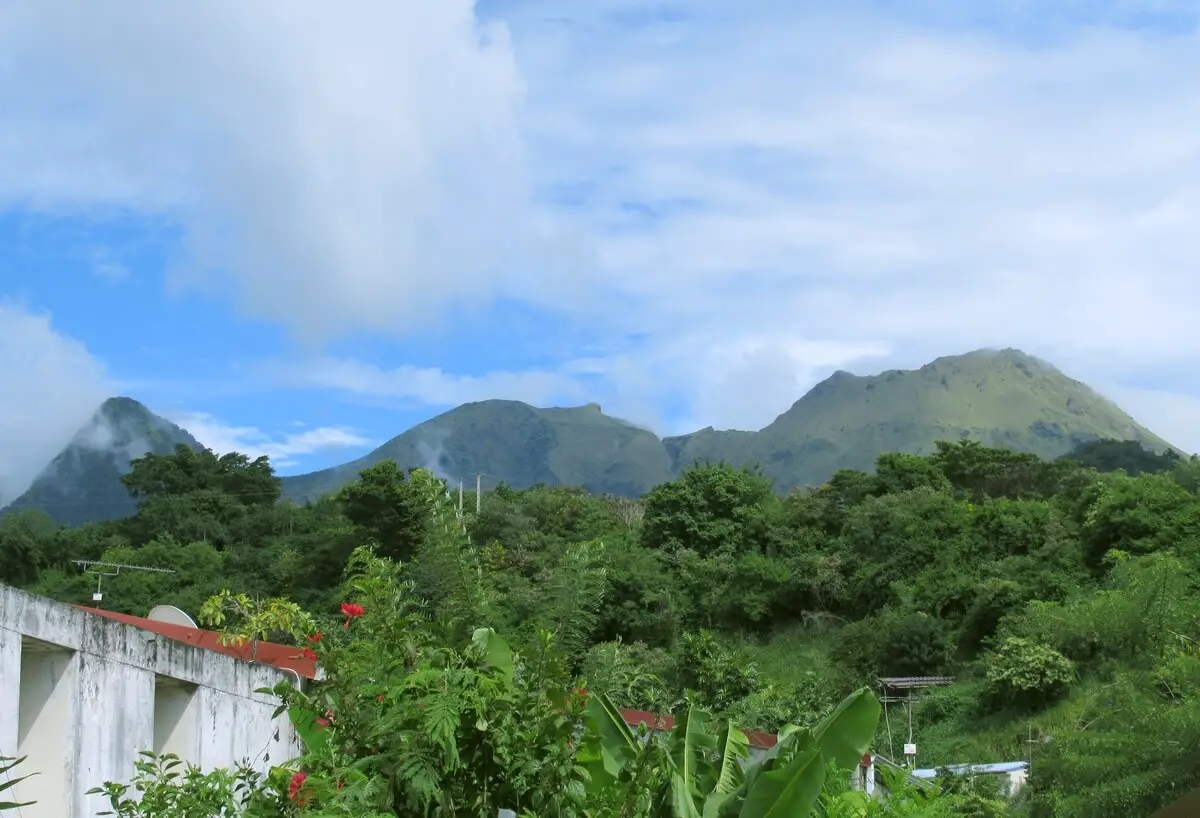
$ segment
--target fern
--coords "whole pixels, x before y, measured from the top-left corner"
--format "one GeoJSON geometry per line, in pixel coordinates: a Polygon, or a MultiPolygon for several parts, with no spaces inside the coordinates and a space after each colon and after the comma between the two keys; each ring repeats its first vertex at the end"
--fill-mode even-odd
{"type": "Polygon", "coordinates": [[[478,554],[465,531],[453,503],[439,485],[429,488],[430,506],[429,531],[416,556],[425,596],[433,601],[436,618],[453,634],[456,643],[489,621],[491,592],[483,578],[483,571],[478,554]]]}
{"type": "Polygon", "coordinates": [[[573,661],[578,662],[591,643],[590,637],[594,633],[607,587],[607,574],[602,562],[603,544],[598,542],[585,542],[570,547],[555,568],[548,584],[545,617],[545,628],[553,633],[557,648],[573,661]]]}

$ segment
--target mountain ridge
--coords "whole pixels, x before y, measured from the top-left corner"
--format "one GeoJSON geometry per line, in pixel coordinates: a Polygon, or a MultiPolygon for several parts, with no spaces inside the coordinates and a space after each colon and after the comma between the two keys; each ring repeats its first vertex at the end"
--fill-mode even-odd
{"type": "MultiPolygon", "coordinates": [[[[462,478],[472,489],[476,473],[488,490],[502,481],[518,489],[538,483],[576,485],[594,493],[638,496],[697,462],[723,461],[738,465],[759,465],[780,491],[823,482],[841,467],[870,471],[882,452],[931,453],[936,441],[968,439],[1055,459],[1082,444],[1100,439],[1131,440],[1157,452],[1174,448],[1083,382],[1072,379],[1048,362],[1012,348],[984,349],[936,359],[914,370],[893,369],[866,376],[839,370],[820,381],[760,431],[717,430],[711,426],[686,434],[662,437],[634,423],[604,414],[600,404],[539,408],[514,400],[495,399],[462,404],[412,427],[358,458],[330,468],[282,478],[283,497],[300,502],[311,500],[353,480],[361,470],[389,458],[406,467],[423,466],[454,483],[462,478]]],[[[131,398],[110,399],[9,510],[21,507],[65,507],[80,489],[81,476],[61,487],[51,478],[68,462],[81,469],[97,417],[112,425],[105,411],[124,417],[123,447],[95,465],[92,481],[118,509],[131,511],[134,506],[119,481],[121,458],[145,443],[145,451],[168,454],[179,441],[198,449],[201,445],[185,430],[157,416],[131,398]],[[150,438],[171,446],[163,451],[150,438]]]]}
{"type": "Polygon", "coordinates": [[[74,525],[128,516],[136,512],[136,504],[119,480],[128,471],[130,461],[147,453],[170,454],[179,443],[198,450],[204,447],[189,432],[152,412],[137,400],[126,397],[112,397],[103,402],[63,449],[37,476],[27,490],[0,511],[1,515],[25,509],[41,509],[62,525],[74,525]]]}

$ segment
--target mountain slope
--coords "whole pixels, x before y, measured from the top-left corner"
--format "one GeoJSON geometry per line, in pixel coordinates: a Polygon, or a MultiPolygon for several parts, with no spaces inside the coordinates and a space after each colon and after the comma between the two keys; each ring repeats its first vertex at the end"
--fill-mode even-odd
{"type": "Polygon", "coordinates": [[[1037,454],[1047,459],[1065,455],[1081,443],[1099,439],[1133,440],[1160,452],[1170,446],[1080,381],[1073,380],[1048,363],[1014,349],[982,350],[938,359],[916,370],[894,370],[866,377],[839,371],[819,384],[750,440],[741,433],[704,432],[665,441],[668,447],[685,452],[688,459],[723,458],[742,463],[758,462],[781,489],[807,484],[820,484],[840,468],[870,470],[880,452],[931,453],[937,440],[974,439],[986,445],[1037,454]],[[740,457],[728,456],[741,448],[740,457]]]}
{"type": "Polygon", "coordinates": [[[199,450],[202,446],[188,432],[151,412],[135,399],[120,397],[108,399],[76,434],[64,449],[36,478],[28,490],[0,513],[5,513],[30,508],[43,510],[59,524],[69,525],[123,518],[134,513],[136,505],[120,481],[120,476],[128,472],[130,461],[147,453],[169,454],[181,443],[199,450]]]}
{"type": "Polygon", "coordinates": [[[596,403],[580,407],[539,409],[517,401],[491,400],[466,404],[434,418],[398,436],[358,460],[337,467],[282,480],[284,496],[300,501],[334,490],[355,477],[359,471],[388,458],[405,467],[425,466],[455,484],[460,477],[473,490],[475,474],[481,472],[484,488],[491,488],[501,481],[520,489],[540,482],[578,486],[595,493],[611,493],[637,496],[672,476],[670,461],[659,439],[653,433],[604,414],[596,403]]]}
{"type": "MultiPolygon", "coordinates": [[[[698,461],[725,461],[741,465],[760,464],[779,490],[824,482],[839,468],[870,470],[880,452],[929,453],[937,440],[975,439],[981,443],[1056,458],[1089,441],[1104,439],[1135,441],[1159,453],[1171,447],[1106,399],[1037,358],[1009,349],[944,357],[913,371],[894,370],[868,377],[839,372],[822,381],[764,429],[758,432],[705,430],[661,440],[650,432],[602,413],[599,406],[539,409],[517,401],[491,400],[462,405],[406,431],[360,459],[330,469],[282,479],[284,496],[297,501],[312,499],[352,481],[361,470],[389,458],[406,468],[424,466],[455,484],[461,478],[470,490],[478,472],[486,489],[503,481],[517,489],[539,483],[579,486],[591,492],[637,496],[698,461]]],[[[106,401],[93,419],[11,508],[41,508],[63,523],[111,519],[131,513],[135,507],[118,479],[132,458],[148,452],[169,453],[178,442],[201,448],[187,432],[155,415],[131,398],[106,401]]]]}

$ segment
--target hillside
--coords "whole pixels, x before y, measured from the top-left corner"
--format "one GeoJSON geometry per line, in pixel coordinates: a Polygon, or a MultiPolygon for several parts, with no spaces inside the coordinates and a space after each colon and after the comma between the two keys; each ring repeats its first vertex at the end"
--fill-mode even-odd
{"type": "MultiPolygon", "coordinates": [[[[929,453],[937,440],[973,439],[983,444],[1058,458],[1091,440],[1133,441],[1159,453],[1171,447],[1099,394],[1043,361],[1016,350],[984,350],[938,359],[916,370],[894,370],[867,377],[839,371],[818,384],[767,427],[757,432],[704,430],[661,440],[649,431],[604,414],[596,403],[574,408],[536,408],[517,401],[491,400],[462,405],[404,432],[363,457],[337,467],[283,479],[283,496],[301,502],[335,490],[355,478],[359,471],[388,458],[406,467],[424,466],[455,483],[461,478],[470,490],[479,472],[486,490],[502,481],[517,489],[539,484],[580,486],[590,492],[638,496],[696,462],[723,461],[739,465],[760,464],[779,491],[823,482],[840,468],[870,470],[880,452],[929,453]]],[[[111,519],[131,513],[133,506],[118,479],[130,459],[150,451],[167,453],[178,443],[200,446],[186,431],[154,415],[134,400],[111,399],[11,508],[43,508],[60,522],[111,519]]]]}
{"type": "Polygon", "coordinates": [[[699,459],[761,464],[780,489],[823,482],[839,468],[870,470],[879,452],[931,453],[937,440],[973,439],[985,445],[1036,454],[1048,460],[1064,456],[1083,443],[1100,439],[1133,440],[1156,452],[1170,448],[1169,444],[1137,423],[1112,402],[1043,361],[1016,350],[984,350],[940,358],[916,370],[894,370],[871,376],[857,376],[840,370],[816,386],[757,435],[709,430],[665,441],[676,468],[699,459]]]}
{"type": "Polygon", "coordinates": [[[436,417],[392,439],[364,457],[340,466],[283,480],[284,496],[298,500],[310,499],[333,490],[356,477],[359,471],[389,458],[406,467],[423,466],[452,481],[462,478],[472,490],[476,473],[482,473],[482,485],[488,490],[502,481],[518,489],[540,483],[581,486],[591,492],[637,496],[671,477],[671,463],[659,439],[651,432],[604,414],[596,403],[574,408],[536,408],[517,401],[492,400],[466,404],[436,417]]]}
{"type": "Polygon", "coordinates": [[[446,477],[470,479],[478,471],[485,473],[485,488],[502,480],[518,488],[538,483],[580,485],[591,491],[634,496],[696,462],[725,461],[740,465],[759,464],[782,492],[798,485],[820,484],[840,468],[870,470],[880,452],[930,453],[938,440],[972,439],[991,446],[1036,454],[1047,459],[1064,456],[1084,442],[1105,439],[1134,441],[1158,452],[1170,445],[1137,423],[1112,402],[1043,361],[1014,349],[977,351],[938,359],[916,370],[894,370],[868,377],[840,371],[823,380],[766,428],[757,432],[707,429],[658,441],[651,433],[604,415],[596,404],[573,409],[538,409],[514,401],[487,401],[461,406],[402,434],[360,460],[336,468],[284,480],[285,495],[299,499],[310,498],[350,480],[359,470],[389,457],[406,466],[425,465],[446,477]]]}
{"type": "Polygon", "coordinates": [[[44,511],[57,523],[68,525],[124,518],[134,513],[136,505],[120,481],[120,476],[128,471],[130,461],[147,453],[170,454],[178,444],[203,448],[190,434],[176,425],[152,413],[140,403],[130,398],[118,397],[107,400],[35,480],[27,491],[0,512],[4,514],[22,509],[32,508],[44,511]]]}

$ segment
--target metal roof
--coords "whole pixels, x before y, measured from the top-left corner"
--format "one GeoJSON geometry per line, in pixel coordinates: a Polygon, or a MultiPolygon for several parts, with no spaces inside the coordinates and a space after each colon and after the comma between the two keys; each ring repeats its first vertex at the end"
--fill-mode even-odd
{"type": "Polygon", "coordinates": [[[220,632],[199,629],[115,612],[102,609],[73,605],[80,610],[150,631],[174,640],[230,656],[244,661],[264,664],[291,671],[307,679],[318,679],[318,670],[315,662],[303,656],[300,648],[262,641],[253,644],[249,641],[241,645],[231,644],[221,644],[220,632]]]}
{"type": "Polygon", "coordinates": [[[951,685],[954,681],[953,677],[938,676],[911,676],[909,677],[881,677],[877,680],[881,686],[897,689],[912,689],[916,688],[951,685]]]}
{"type": "MultiPolygon", "coordinates": [[[[977,764],[967,764],[949,765],[945,768],[955,775],[973,775],[1006,774],[1027,771],[1029,766],[1027,761],[1008,762],[977,764]]],[[[929,779],[937,777],[939,769],[932,768],[914,769],[912,775],[922,779],[929,779]]]]}

